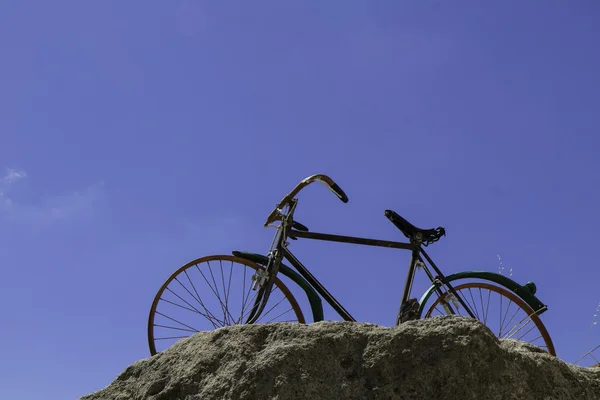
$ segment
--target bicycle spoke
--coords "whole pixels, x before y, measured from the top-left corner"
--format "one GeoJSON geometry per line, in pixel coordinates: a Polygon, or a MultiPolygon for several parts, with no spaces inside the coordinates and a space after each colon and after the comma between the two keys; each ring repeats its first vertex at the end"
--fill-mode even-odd
{"type": "Polygon", "coordinates": [[[499,293],[498,292],[500,299],[500,310],[499,321],[500,331],[498,334],[500,337],[502,333],[502,331],[501,333],[503,319],[502,316],[503,307],[502,304],[503,300],[503,296],[499,293]]]}
{"type": "Polygon", "coordinates": [[[526,322],[528,323],[522,324],[522,322],[512,327],[511,329],[504,338],[506,339],[510,339],[531,321],[526,322]],[[520,326],[518,329],[516,328],[519,326],[520,326]]]}
{"type": "MultiPolygon", "coordinates": [[[[248,288],[248,291],[245,298],[240,316],[239,322],[237,323],[241,323],[244,319],[245,311],[248,298],[252,290],[252,286],[251,284],[248,288]]],[[[255,291],[255,293],[252,299],[255,300],[257,295],[258,295],[258,291],[255,291]]],[[[254,304],[254,301],[251,302],[254,304]]]]}
{"type": "Polygon", "coordinates": [[[212,274],[212,270],[210,267],[210,263],[206,263],[209,265],[209,269],[213,278],[213,282],[215,282],[215,286],[213,289],[213,287],[205,276],[202,272],[199,267],[197,267],[199,272],[200,272],[207,284],[211,290],[215,295],[219,301],[222,310],[224,314],[224,320],[226,320],[225,309],[224,305],[218,292],[218,290],[216,287],[216,283],[214,279],[214,275],[212,274]]]}
{"type": "MultiPolygon", "coordinates": [[[[219,260],[219,262],[221,273],[221,280],[223,288],[223,292],[225,297],[225,308],[228,312],[228,297],[225,286],[225,282],[224,275],[223,271],[222,260],[219,260]]],[[[233,319],[232,316],[231,319],[233,319]]]]}
{"type": "Polygon", "coordinates": [[[264,309],[258,317],[267,323],[288,322],[304,323],[304,318],[299,305],[291,293],[279,278],[273,276],[269,283],[270,288],[267,293],[262,285],[253,291],[254,274],[264,274],[264,267],[240,257],[232,256],[209,256],[192,261],[176,271],[160,289],[154,299],[148,324],[148,339],[152,356],[162,350],[157,347],[167,348],[174,342],[200,331],[246,323],[254,305],[260,304],[264,309]]]}
{"type": "Polygon", "coordinates": [[[166,337],[156,338],[153,340],[168,340],[177,339],[186,338],[190,336],[175,336],[173,337],[166,337]]]}
{"type": "Polygon", "coordinates": [[[163,325],[158,324],[154,324],[154,326],[159,327],[161,327],[167,329],[171,329],[175,330],[191,332],[196,333],[197,331],[189,329],[186,329],[174,327],[163,325]]]}
{"type": "Polygon", "coordinates": [[[167,290],[177,297],[193,309],[197,312],[197,313],[202,314],[199,310],[184,299],[172,290],[173,289],[167,288],[167,290]]]}
{"type": "MultiPolygon", "coordinates": [[[[517,307],[517,309],[513,314],[509,321],[508,322],[509,325],[514,319],[517,313],[519,312],[520,308],[517,307]]],[[[515,303],[511,301],[511,303],[509,303],[509,307],[510,309],[510,304],[514,304],[515,303]]]]}
{"type": "MultiPolygon", "coordinates": [[[[242,302],[240,315],[239,320],[236,320],[236,323],[240,323],[241,322],[245,307],[245,301],[247,297],[247,296],[242,295],[242,302]]],[[[243,286],[242,293],[245,293],[246,279],[246,268],[244,268],[244,273],[243,286]]],[[[251,287],[251,285],[249,289],[250,291],[251,287]]]]}
{"type": "Polygon", "coordinates": [[[282,313],[278,315],[270,320],[266,322],[266,324],[270,323],[276,319],[288,313],[294,309],[290,308],[289,310],[285,311],[282,313]]]}
{"type": "MultiPolygon", "coordinates": [[[[477,311],[476,303],[475,299],[474,299],[471,291],[469,287],[469,294],[471,298],[473,301],[473,309],[475,313],[478,320],[481,320],[480,316],[479,318],[479,313],[477,311]]],[[[469,306],[472,304],[468,304],[469,306]]]]}
{"type": "MultiPolygon", "coordinates": [[[[195,286],[191,280],[187,271],[184,271],[184,273],[189,282],[193,289],[196,296],[191,295],[193,296],[192,297],[200,303],[201,303],[200,297],[195,286]]],[[[177,277],[175,280],[178,281],[177,277]]]]}
{"type": "MultiPolygon", "coordinates": [[[[218,293],[216,290],[217,289],[213,287],[204,274],[200,269],[199,266],[196,265],[197,268],[200,273],[204,279],[206,283],[215,296],[216,296],[220,303],[221,309],[223,312],[222,302],[218,293]]],[[[212,270],[210,269],[210,265],[211,264],[207,263],[211,272],[211,276],[212,274],[212,270]]],[[[213,277],[213,281],[214,283],[214,279],[213,277]]]]}
{"type": "MultiPolygon", "coordinates": [[[[188,273],[186,269],[184,272],[193,289],[196,296],[192,295],[188,290],[188,292],[205,310],[208,314],[208,310],[205,306],[201,299],[199,294],[188,273]]],[[[183,287],[183,283],[182,285],[176,277],[175,280],[181,284],[183,287]]]]}
{"type": "MultiPolygon", "coordinates": [[[[168,291],[172,293],[177,297],[201,314],[203,314],[198,310],[192,305],[176,293],[172,290],[169,288],[167,288],[168,291]]],[[[200,303],[206,312],[206,314],[208,314],[212,315],[209,310],[205,307],[204,306],[202,302],[200,302],[200,303]]],[[[180,281],[176,279],[177,282],[181,285],[183,286],[180,281]]],[[[213,315],[212,319],[213,318],[218,321],[220,321],[215,317],[213,315]]],[[[209,320],[211,320],[208,316],[209,320]]]]}
{"type": "MultiPolygon", "coordinates": [[[[543,339],[543,337],[544,336],[540,335],[538,336],[528,342],[533,343],[540,339],[543,339]]],[[[547,346],[545,345],[538,345],[538,346],[543,348],[547,348],[547,346]]],[[[519,340],[521,340],[520,338],[519,340]]]]}
{"type": "Polygon", "coordinates": [[[198,332],[200,331],[190,326],[172,318],[165,315],[157,311],[156,313],[166,318],[175,322],[192,330],[196,332],[198,332]]]}
{"type": "MultiPolygon", "coordinates": [[[[516,325],[513,327],[514,333],[510,334],[507,338],[511,338],[515,335],[532,321],[529,318],[525,324],[517,325],[516,325]],[[514,329],[518,326],[521,326],[517,329],[514,329]]],[[[522,335],[516,339],[519,340],[523,337],[533,329],[536,327],[534,326],[531,328],[522,335]]]]}
{"type": "MultiPolygon", "coordinates": [[[[522,324],[524,320],[527,320],[527,322],[518,329],[512,334],[507,338],[509,338],[511,337],[519,331],[525,326],[532,322],[531,317],[531,315],[528,315],[520,321],[519,320],[519,324],[522,324]]],[[[514,330],[517,325],[514,326],[509,333],[513,330],[514,330]]]]}
{"type": "Polygon", "coordinates": [[[203,313],[198,310],[186,307],[171,301],[166,299],[160,298],[161,301],[171,304],[178,307],[198,314],[206,318],[210,318],[208,315],[203,313]]]}
{"type": "MultiPolygon", "coordinates": [[[[479,296],[482,307],[482,314],[483,312],[483,299],[482,295],[481,288],[479,288],[479,296]]],[[[481,322],[485,321],[485,314],[483,314],[484,319],[480,319],[481,322]]],[[[485,322],[484,323],[485,325],[485,322]]]]}
{"type": "MultiPolygon", "coordinates": [[[[528,331],[523,334],[524,335],[519,336],[517,340],[522,340],[522,338],[526,337],[526,335],[532,331],[532,330],[536,328],[536,327],[534,324],[528,331]]],[[[537,338],[530,341],[532,342],[536,340],[537,340],[537,338]]]]}
{"type": "MultiPolygon", "coordinates": [[[[230,292],[231,284],[231,279],[233,272],[233,262],[231,262],[231,264],[229,274],[228,285],[226,295],[226,303],[228,304],[230,292]]],[[[244,272],[245,270],[247,268],[244,268],[244,272]]]]}
{"type": "MultiPolygon", "coordinates": [[[[470,303],[468,298],[465,297],[467,296],[461,296],[459,295],[468,308],[472,310],[478,319],[481,319],[478,317],[477,308],[471,292],[469,289],[469,294],[471,298],[473,301],[473,303],[470,303]]],[[[460,302],[457,308],[458,315],[463,316],[460,312],[460,302]]],[[[455,298],[456,298],[456,296],[452,294],[451,296],[455,298]]],[[[468,311],[465,308],[465,313],[466,311],[468,315],[468,311]]],[[[457,293],[458,295],[458,290],[457,293]]]]}
{"type": "MultiPolygon", "coordinates": [[[[488,290],[487,305],[485,312],[482,309],[482,311],[484,314],[484,322],[483,320],[484,325],[487,325],[487,319],[489,308],[490,299],[491,295],[491,291],[488,290]]],[[[480,288],[480,292],[481,294],[481,290],[480,288]]],[[[483,309],[483,305],[482,303],[482,307],[483,309]]]]}
{"type": "MultiPolygon", "coordinates": [[[[274,305],[266,312],[261,316],[266,317],[271,311],[285,300],[285,298],[284,296],[281,300],[274,305]]],[[[271,293],[272,295],[272,292],[275,290],[272,290],[271,293]]]]}
{"type": "MultiPolygon", "coordinates": [[[[195,286],[191,280],[188,274],[187,270],[184,272],[194,291],[197,297],[195,297],[184,287],[193,298],[200,304],[207,314],[211,314],[212,318],[216,318],[208,309],[204,304],[200,297],[200,296],[197,291],[195,286]]],[[[176,277],[175,280],[183,286],[183,283],[182,285],[176,277]]],[[[213,325],[215,329],[217,328],[216,324],[213,323],[213,325]]],[[[209,318],[211,322],[212,324],[212,320],[209,318]]]]}
{"type": "MultiPolygon", "coordinates": [[[[252,299],[251,303],[254,304],[255,304],[256,299],[260,290],[259,288],[254,294],[252,297],[252,299]]],[[[244,313],[242,316],[241,320],[243,321],[245,318],[245,317],[249,315],[244,313]]],[[[248,313],[251,312],[254,306],[253,306],[249,308],[248,313]]]]}
{"type": "MultiPolygon", "coordinates": [[[[258,289],[254,294],[252,303],[255,304],[256,300],[257,296],[258,298],[258,291],[259,293],[258,289]]],[[[273,286],[270,291],[269,293],[269,297],[273,292],[273,291],[277,289],[275,286],[273,286]]],[[[252,308],[249,310],[251,313],[252,308]]],[[[244,316],[241,317],[244,318],[244,316]]]]}
{"type": "Polygon", "coordinates": [[[209,262],[207,262],[212,281],[213,281],[217,297],[219,300],[223,314],[224,320],[227,320],[226,314],[226,310],[225,306],[222,301],[221,298],[213,272],[209,262]]]}
{"type": "MultiPolygon", "coordinates": [[[[517,306],[517,309],[513,314],[511,318],[508,322],[510,324],[514,319],[517,314],[521,309],[521,308],[517,306]]],[[[499,331],[498,337],[506,339],[511,337],[513,335],[506,336],[502,336],[501,333],[503,329],[503,326],[500,327],[500,333],[499,331]]],[[[507,335],[510,334],[511,331],[515,329],[516,326],[518,326],[518,324],[522,323],[523,320],[521,320],[517,325],[513,326],[513,327],[507,334],[507,335]]],[[[507,313],[510,308],[510,305],[515,303],[511,301],[508,305],[507,309],[507,313]]]]}
{"type": "Polygon", "coordinates": [[[455,287],[456,295],[448,291],[444,292],[432,303],[424,314],[425,318],[440,314],[445,315],[444,310],[440,310],[441,305],[452,303],[456,297],[463,300],[466,306],[472,309],[473,315],[491,330],[499,339],[514,339],[531,343],[555,355],[554,347],[545,327],[534,310],[522,299],[512,291],[490,283],[473,282],[459,285],[455,287]],[[500,313],[497,319],[491,315],[496,312],[500,313]],[[475,288],[480,294],[472,293],[475,288]],[[498,298],[492,294],[497,292],[498,298]]]}
{"type": "MultiPolygon", "coordinates": [[[[505,313],[500,325],[500,330],[499,337],[502,337],[502,332],[504,325],[505,321],[506,323],[506,318],[510,309],[511,304],[513,304],[512,300],[509,300],[509,301],[506,308],[506,313],[505,313]]],[[[503,296],[499,293],[501,300],[505,297],[503,296]]]]}

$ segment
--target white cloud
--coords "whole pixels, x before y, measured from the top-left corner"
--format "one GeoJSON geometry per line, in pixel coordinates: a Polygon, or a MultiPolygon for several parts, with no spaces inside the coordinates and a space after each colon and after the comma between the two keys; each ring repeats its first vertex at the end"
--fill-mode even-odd
{"type": "Polygon", "coordinates": [[[27,175],[24,171],[12,169],[7,169],[6,175],[3,177],[2,182],[5,184],[10,184],[26,177],[27,177],[27,175]]]}
{"type": "Polygon", "coordinates": [[[101,195],[104,184],[102,182],[89,186],[83,190],[79,190],[68,193],[39,198],[37,201],[25,203],[10,195],[10,191],[17,182],[27,177],[27,173],[21,170],[7,169],[5,174],[0,180],[0,216],[18,222],[39,225],[44,225],[59,220],[70,218],[89,216],[93,211],[93,207],[95,203],[101,195]]]}
{"type": "Polygon", "coordinates": [[[24,178],[28,175],[23,171],[12,169],[7,169],[5,174],[0,181],[0,209],[5,210],[10,210],[13,206],[13,200],[7,196],[7,192],[8,192],[12,183],[24,178]]]}

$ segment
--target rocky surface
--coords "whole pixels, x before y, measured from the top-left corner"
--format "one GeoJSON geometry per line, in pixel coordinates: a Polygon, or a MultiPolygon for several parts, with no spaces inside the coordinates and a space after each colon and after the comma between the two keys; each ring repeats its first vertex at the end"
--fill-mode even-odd
{"type": "Polygon", "coordinates": [[[245,325],[222,328],[215,331],[199,333],[150,358],[141,360],[129,366],[106,388],[81,398],[81,400],[113,400],[136,399],[163,400],[186,399],[408,399],[555,399],[600,400],[600,368],[584,368],[568,364],[531,345],[513,341],[498,341],[486,327],[475,320],[457,317],[438,317],[404,323],[398,327],[388,328],[370,324],[342,322],[324,322],[307,325],[289,324],[245,325]]]}

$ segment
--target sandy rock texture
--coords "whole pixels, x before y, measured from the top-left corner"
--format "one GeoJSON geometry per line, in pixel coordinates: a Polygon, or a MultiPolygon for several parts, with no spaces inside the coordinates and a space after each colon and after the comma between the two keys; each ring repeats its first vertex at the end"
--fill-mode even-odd
{"type": "Polygon", "coordinates": [[[146,399],[150,400],[297,399],[489,399],[600,400],[600,368],[584,368],[565,363],[534,346],[509,340],[500,341],[482,324],[475,320],[461,317],[438,317],[408,322],[391,328],[365,323],[335,322],[322,322],[306,325],[281,323],[268,325],[239,325],[197,334],[178,343],[156,356],[138,361],[128,367],[106,388],[81,398],[81,400],[113,400],[146,399]]]}

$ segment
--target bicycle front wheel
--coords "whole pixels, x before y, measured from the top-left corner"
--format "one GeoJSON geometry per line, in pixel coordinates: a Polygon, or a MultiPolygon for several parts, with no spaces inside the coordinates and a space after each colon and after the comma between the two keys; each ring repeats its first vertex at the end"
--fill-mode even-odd
{"type": "MultiPolygon", "coordinates": [[[[544,324],[532,308],[519,297],[510,291],[502,287],[482,282],[474,282],[459,285],[454,287],[455,291],[466,304],[477,319],[489,328],[499,339],[514,339],[533,344],[547,351],[552,355],[556,356],[554,345],[544,324]]],[[[425,314],[424,318],[453,314],[471,317],[461,304],[451,292],[446,291],[434,301],[425,314]]]]}
{"type": "MultiPolygon", "coordinates": [[[[151,356],[164,350],[176,342],[198,332],[244,323],[255,301],[258,290],[253,290],[253,277],[265,269],[254,262],[239,257],[224,255],[217,255],[204,257],[194,260],[175,271],[160,288],[153,301],[148,320],[148,339],[151,356]]],[[[267,305],[255,323],[267,323],[282,322],[305,323],[305,318],[295,298],[283,282],[275,276],[267,305]]]]}

